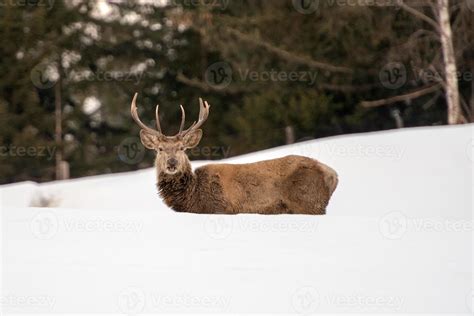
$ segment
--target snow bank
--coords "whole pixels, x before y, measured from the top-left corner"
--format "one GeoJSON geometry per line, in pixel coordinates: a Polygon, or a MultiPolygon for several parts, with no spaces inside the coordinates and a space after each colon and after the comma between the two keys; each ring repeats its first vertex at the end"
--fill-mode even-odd
{"type": "Polygon", "coordinates": [[[472,161],[473,125],[449,127],[421,128],[337,137],[286,146],[225,160],[234,163],[249,162],[292,154],[300,154],[316,158],[339,171],[340,182],[328,209],[328,216],[195,215],[174,213],[162,204],[155,191],[153,170],[41,184],[23,183],[0,187],[2,211],[2,304],[5,312],[41,312],[124,313],[128,314],[168,312],[203,313],[395,313],[469,313],[472,309],[472,245],[472,161]],[[35,208],[27,207],[37,193],[60,196],[60,208],[35,208]]]}
{"type": "MultiPolygon", "coordinates": [[[[377,216],[386,211],[395,210],[423,216],[443,216],[448,215],[459,218],[470,215],[471,210],[472,186],[471,167],[473,162],[472,155],[473,125],[448,127],[416,128],[364,134],[359,134],[316,140],[285,146],[224,160],[221,162],[244,163],[296,154],[312,157],[333,167],[339,173],[339,184],[328,208],[328,215],[377,216]]],[[[67,208],[93,208],[123,210],[138,208],[156,211],[169,211],[156,194],[154,170],[149,169],[136,172],[92,177],[43,184],[23,183],[0,187],[0,193],[3,199],[3,206],[14,207],[26,207],[39,195],[59,197],[59,206],[67,208]]],[[[194,168],[206,162],[193,162],[194,168]]]]}

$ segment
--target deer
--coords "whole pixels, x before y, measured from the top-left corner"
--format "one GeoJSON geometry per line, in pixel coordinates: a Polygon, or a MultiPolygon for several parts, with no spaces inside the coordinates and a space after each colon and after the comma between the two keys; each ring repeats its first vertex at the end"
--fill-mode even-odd
{"type": "Polygon", "coordinates": [[[295,155],[290,155],[279,158],[244,164],[215,163],[202,166],[193,170],[186,151],[195,147],[199,144],[203,134],[201,127],[209,116],[210,105],[199,97],[199,118],[185,130],[185,110],[181,104],[181,122],[178,133],[173,136],[165,136],[161,130],[159,114],[159,105],[156,106],[156,128],[150,128],[140,120],[136,104],[138,93],[135,93],[131,105],[131,116],[141,129],[139,133],[141,142],[145,148],[155,151],[156,185],[160,196],[166,205],[176,212],[182,212],[204,214],[237,214],[242,213],[269,214],[295,214],[318,215],[326,214],[326,207],[338,183],[338,175],[332,168],[312,158],[295,155]]]}

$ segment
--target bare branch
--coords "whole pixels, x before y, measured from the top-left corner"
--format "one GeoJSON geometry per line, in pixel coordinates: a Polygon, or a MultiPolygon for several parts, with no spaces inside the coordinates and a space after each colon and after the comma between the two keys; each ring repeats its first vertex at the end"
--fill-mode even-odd
{"type": "Polygon", "coordinates": [[[435,92],[428,101],[424,102],[422,106],[423,110],[426,110],[433,106],[440,97],[444,95],[444,91],[440,90],[439,90],[435,92]]]}
{"type": "Polygon", "coordinates": [[[200,89],[203,92],[207,93],[211,92],[225,95],[240,94],[250,92],[257,89],[243,88],[232,88],[228,87],[224,88],[220,88],[210,85],[207,83],[197,79],[189,78],[181,73],[177,73],[176,79],[180,82],[188,86],[200,89]]]}
{"type": "Polygon", "coordinates": [[[409,93],[388,98],[384,99],[377,100],[371,101],[362,101],[360,104],[362,107],[369,108],[381,106],[403,101],[415,99],[417,98],[436,91],[443,87],[438,83],[427,87],[425,87],[409,93]]]}
{"type": "Polygon", "coordinates": [[[349,74],[353,73],[353,70],[347,67],[341,66],[336,66],[326,63],[314,60],[312,58],[305,56],[300,56],[285,50],[265,41],[261,39],[257,40],[250,36],[232,28],[228,28],[228,31],[240,40],[255,46],[261,47],[276,55],[281,58],[294,63],[306,65],[313,68],[323,69],[329,71],[349,74]]]}
{"type": "Polygon", "coordinates": [[[429,17],[423,13],[409,6],[402,1],[400,1],[399,4],[400,7],[407,12],[421,19],[426,22],[432,26],[439,32],[441,32],[441,30],[438,23],[433,19],[429,17]]]}
{"type": "Polygon", "coordinates": [[[368,91],[378,86],[374,84],[356,85],[340,85],[334,84],[322,83],[317,87],[320,87],[322,90],[339,92],[348,93],[359,92],[364,91],[368,91]]]}
{"type": "Polygon", "coordinates": [[[460,95],[460,101],[461,105],[465,112],[467,116],[461,114],[461,120],[463,124],[470,122],[467,118],[467,117],[472,118],[472,115],[471,110],[469,107],[469,106],[462,95],[460,95]]]}

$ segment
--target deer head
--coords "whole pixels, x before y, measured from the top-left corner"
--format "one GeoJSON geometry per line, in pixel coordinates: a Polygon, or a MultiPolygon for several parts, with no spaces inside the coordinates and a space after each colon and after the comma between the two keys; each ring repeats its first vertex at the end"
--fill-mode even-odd
{"type": "Polygon", "coordinates": [[[156,106],[156,130],[145,125],[138,117],[136,101],[138,93],[136,93],[133,98],[131,105],[131,114],[136,123],[141,127],[140,134],[142,144],[148,149],[155,150],[156,154],[155,164],[159,173],[163,173],[171,175],[186,171],[186,168],[189,168],[189,160],[184,150],[197,146],[201,139],[202,135],[202,131],[200,128],[207,119],[209,114],[210,105],[205,101],[199,98],[200,109],[198,122],[194,122],[188,129],[183,130],[185,122],[185,112],[183,106],[180,105],[182,114],[181,123],[178,133],[173,136],[166,136],[162,133],[159,116],[159,105],[156,106]]]}

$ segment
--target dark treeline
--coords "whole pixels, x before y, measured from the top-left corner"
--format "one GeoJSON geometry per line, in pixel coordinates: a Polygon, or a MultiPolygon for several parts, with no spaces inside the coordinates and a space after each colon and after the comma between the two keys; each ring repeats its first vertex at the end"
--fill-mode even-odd
{"type": "MultiPolygon", "coordinates": [[[[341,1],[189,0],[142,4],[131,1],[38,0],[34,1],[2,1],[0,9],[0,184],[26,180],[45,181],[54,179],[57,154],[70,165],[70,177],[77,177],[139,169],[152,165],[152,153],[144,151],[138,140],[138,128],[130,117],[130,102],[134,93],[139,92],[140,115],[145,123],[153,125],[155,105],[159,102],[164,133],[174,134],[179,126],[180,115],[179,104],[184,104],[189,125],[198,115],[198,98],[203,96],[212,106],[200,146],[190,154],[193,159],[217,159],[304,140],[342,134],[418,126],[447,124],[447,118],[442,49],[435,27],[431,23],[388,1],[341,1]],[[61,135],[59,140],[55,124],[57,104],[61,107],[61,135]]],[[[463,121],[472,121],[474,56],[474,6],[467,1],[450,1],[450,11],[463,121]]],[[[431,19],[438,19],[432,6],[416,0],[411,6],[431,19]]]]}

